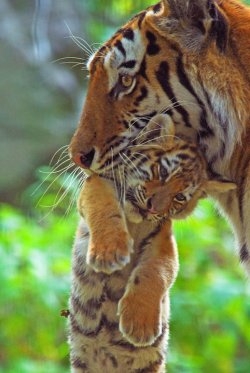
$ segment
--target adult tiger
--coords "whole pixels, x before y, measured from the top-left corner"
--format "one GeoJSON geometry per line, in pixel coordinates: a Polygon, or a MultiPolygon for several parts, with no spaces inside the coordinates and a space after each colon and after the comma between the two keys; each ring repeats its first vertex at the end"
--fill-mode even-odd
{"type": "Polygon", "coordinates": [[[229,178],[237,184],[238,189],[218,197],[220,205],[231,222],[237,237],[240,258],[250,273],[250,210],[248,204],[250,193],[250,114],[249,110],[250,94],[250,9],[234,0],[161,0],[163,1],[138,14],[116,33],[89,61],[90,80],[88,92],[78,128],[71,142],[70,151],[72,159],[84,168],[101,174],[122,163],[121,154],[155,114],[166,111],[172,118],[176,126],[176,132],[185,135],[199,144],[207,160],[211,174],[229,178]]]}

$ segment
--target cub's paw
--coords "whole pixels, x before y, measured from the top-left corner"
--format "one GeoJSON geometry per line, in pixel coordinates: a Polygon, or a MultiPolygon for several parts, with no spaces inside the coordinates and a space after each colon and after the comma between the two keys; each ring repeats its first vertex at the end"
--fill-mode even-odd
{"type": "Polygon", "coordinates": [[[127,231],[122,231],[115,234],[112,234],[108,238],[104,236],[97,240],[94,236],[90,241],[87,256],[87,264],[91,266],[96,272],[103,272],[109,274],[117,270],[121,270],[125,265],[129,263],[130,259],[130,255],[133,250],[133,240],[130,236],[127,231]]]}
{"type": "Polygon", "coordinates": [[[120,331],[125,338],[132,344],[136,346],[147,346],[152,345],[155,340],[162,332],[161,309],[161,304],[148,304],[147,300],[136,294],[131,292],[124,295],[119,302],[118,307],[118,314],[120,317],[119,323],[119,327],[120,331]]]}

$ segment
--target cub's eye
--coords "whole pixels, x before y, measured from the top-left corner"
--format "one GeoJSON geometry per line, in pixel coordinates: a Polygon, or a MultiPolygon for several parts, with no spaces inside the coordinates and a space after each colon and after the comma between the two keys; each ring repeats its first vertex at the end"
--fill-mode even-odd
{"type": "Polygon", "coordinates": [[[178,193],[174,198],[176,200],[180,202],[187,200],[186,199],[186,198],[182,193],[178,193]]]}
{"type": "Polygon", "coordinates": [[[134,80],[132,76],[128,74],[123,74],[125,75],[121,75],[121,84],[122,84],[124,88],[128,88],[132,85],[133,81],[134,80]]]}

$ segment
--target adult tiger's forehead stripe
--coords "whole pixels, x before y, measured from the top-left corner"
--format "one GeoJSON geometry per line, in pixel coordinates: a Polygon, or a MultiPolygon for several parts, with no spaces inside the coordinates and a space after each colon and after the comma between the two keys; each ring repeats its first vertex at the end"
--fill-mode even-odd
{"type": "Polygon", "coordinates": [[[118,39],[114,45],[122,54],[126,59],[126,51],[123,46],[121,41],[119,40],[118,39]]]}
{"type": "Polygon", "coordinates": [[[146,31],[146,36],[148,40],[147,53],[149,56],[155,55],[159,53],[160,49],[159,45],[156,42],[156,37],[152,32],[148,31],[146,31]]]}
{"type": "Polygon", "coordinates": [[[146,47],[143,42],[141,33],[138,28],[133,29],[129,28],[124,30],[121,30],[119,36],[120,38],[113,43],[104,57],[103,61],[104,67],[108,75],[109,85],[110,92],[116,85],[119,80],[120,74],[128,73],[134,76],[140,71],[141,63],[145,55],[146,47]]]}
{"type": "Polygon", "coordinates": [[[146,97],[147,99],[148,93],[148,88],[147,90],[146,86],[142,86],[140,89],[140,93],[141,92],[139,96],[137,96],[135,102],[134,101],[135,106],[138,106],[142,100],[143,101],[146,97]]]}
{"type": "Polygon", "coordinates": [[[185,71],[182,58],[182,54],[180,51],[176,62],[176,72],[178,76],[180,82],[187,90],[192,95],[193,95],[201,109],[200,120],[200,125],[202,129],[199,133],[200,138],[201,137],[206,137],[214,136],[214,132],[212,130],[209,126],[207,120],[207,115],[204,104],[203,103],[198,96],[195,91],[185,71]]]}
{"type": "Polygon", "coordinates": [[[186,127],[192,127],[190,123],[189,116],[189,114],[185,108],[179,103],[173,90],[170,83],[169,65],[166,61],[162,61],[159,66],[158,70],[156,72],[156,77],[160,84],[164,92],[165,92],[176,111],[178,111],[181,115],[186,127]]]}

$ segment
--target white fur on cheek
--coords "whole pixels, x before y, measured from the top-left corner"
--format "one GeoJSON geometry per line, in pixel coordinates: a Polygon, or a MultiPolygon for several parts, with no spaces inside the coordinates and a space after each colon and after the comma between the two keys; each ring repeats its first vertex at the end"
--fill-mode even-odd
{"type": "Polygon", "coordinates": [[[134,75],[139,71],[141,63],[145,53],[146,48],[145,47],[139,30],[134,30],[134,40],[130,40],[126,38],[122,38],[121,43],[123,47],[126,52],[126,56],[125,57],[118,48],[114,46],[112,50],[107,54],[104,60],[104,66],[108,74],[109,80],[109,88],[110,90],[114,87],[117,82],[120,73],[128,73],[134,75]],[[132,60],[136,60],[136,66],[132,69],[128,69],[124,67],[119,68],[122,63],[132,60]]]}
{"type": "Polygon", "coordinates": [[[90,70],[90,66],[92,62],[96,55],[96,53],[94,53],[89,57],[86,67],[87,65],[87,69],[90,70]]]}

